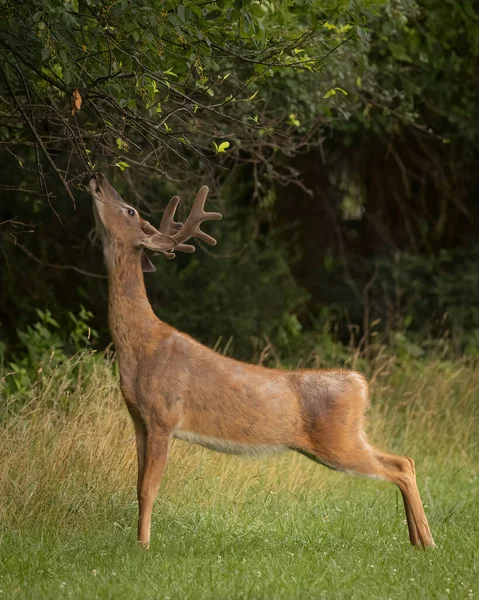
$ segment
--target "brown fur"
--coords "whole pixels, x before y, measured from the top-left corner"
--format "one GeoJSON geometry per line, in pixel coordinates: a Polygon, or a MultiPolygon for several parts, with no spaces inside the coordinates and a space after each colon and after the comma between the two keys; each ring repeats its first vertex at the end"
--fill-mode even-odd
{"type": "Polygon", "coordinates": [[[333,469],[387,480],[397,484],[403,495],[411,542],[418,546],[433,546],[433,541],[416,485],[413,459],[383,453],[369,446],[363,433],[364,415],[368,402],[367,383],[361,375],[353,371],[330,370],[299,370],[291,372],[242,363],[220,355],[159,320],[155,315],[148,301],[143,279],[141,253],[145,247],[168,252],[174,242],[151,226],[145,227],[141,217],[128,218],[127,206],[99,173],[90,185],[99,219],[104,229],[103,235],[109,279],[109,319],[111,333],[118,353],[121,389],[134,423],[138,454],[138,496],[140,508],[138,539],[143,546],[149,545],[151,512],[166,462],[169,442],[176,435],[225,451],[234,452],[249,448],[261,450],[291,448],[333,469]]]}

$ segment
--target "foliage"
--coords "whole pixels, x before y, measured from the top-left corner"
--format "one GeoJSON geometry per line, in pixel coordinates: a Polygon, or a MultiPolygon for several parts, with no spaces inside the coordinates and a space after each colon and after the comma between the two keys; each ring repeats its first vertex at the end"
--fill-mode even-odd
{"type": "Polygon", "coordinates": [[[420,124],[433,135],[438,135],[445,144],[460,138],[471,143],[477,136],[471,126],[471,121],[477,113],[477,98],[474,82],[477,76],[476,62],[479,51],[479,19],[474,1],[466,0],[460,3],[450,0],[438,4],[433,0],[399,0],[389,4],[385,9],[387,17],[375,26],[373,39],[381,42],[372,53],[370,59],[377,63],[376,80],[376,90],[370,108],[383,109],[383,116],[369,121],[373,127],[379,125],[389,129],[387,121],[391,122],[389,109],[399,105],[408,116],[407,122],[420,124]]]}
{"type": "MultiPolygon", "coordinates": [[[[43,185],[42,164],[46,158],[50,162],[49,148],[55,146],[64,153],[75,152],[79,165],[76,169],[63,160],[55,169],[67,189],[78,182],[79,175],[106,163],[123,171],[133,165],[143,173],[155,172],[182,181],[192,165],[207,163],[225,151],[239,159],[244,148],[250,154],[268,155],[272,149],[291,148],[292,139],[282,131],[296,101],[294,97],[283,110],[266,102],[261,92],[263,81],[285,73],[321,75],[324,59],[349,39],[357,38],[358,32],[354,18],[360,19],[345,0],[335,2],[290,0],[280,3],[251,0],[223,0],[219,2],[122,1],[113,3],[90,0],[55,1],[31,0],[19,3],[3,0],[5,12],[1,25],[0,47],[5,61],[2,71],[7,94],[4,98],[4,113],[16,117],[3,123],[3,136],[12,144],[32,137],[35,152],[28,157],[36,165],[43,185]],[[333,22],[341,19],[349,22],[339,26],[333,22]]],[[[21,167],[28,160],[18,157],[21,167]]]]}
{"type": "Polygon", "coordinates": [[[71,307],[82,304],[93,313],[101,344],[106,345],[106,294],[98,248],[90,247],[91,207],[81,188],[84,176],[93,168],[107,168],[119,191],[156,223],[168,196],[179,193],[187,204],[201,182],[209,183],[211,205],[226,214],[216,233],[221,242],[210,257],[200,249],[194,259],[159,265],[159,273],[149,278],[150,295],[157,313],[174,325],[239,357],[258,359],[266,346],[274,347],[293,364],[318,354],[319,342],[336,353],[335,341],[368,340],[372,332],[394,345],[427,352],[431,335],[458,351],[477,354],[477,302],[473,269],[477,231],[477,130],[477,96],[478,20],[473,1],[396,0],[351,2],[223,0],[219,2],[99,1],[1,0],[0,53],[3,58],[0,101],[0,147],[3,201],[0,208],[1,278],[0,314],[3,350],[11,354],[26,348],[17,334],[36,321],[35,307],[51,312],[58,324],[57,333],[67,344],[71,307]]]}
{"type": "Polygon", "coordinates": [[[458,351],[477,358],[479,351],[479,278],[477,272],[477,263],[479,256],[479,247],[451,252],[444,250],[436,257],[428,257],[403,253],[397,255],[394,261],[378,261],[378,280],[381,284],[373,287],[376,305],[375,314],[385,313],[385,305],[394,305],[395,320],[389,324],[391,329],[403,332],[417,341],[425,351],[424,336],[429,335],[432,340],[446,336],[458,351]]]}
{"type": "Polygon", "coordinates": [[[71,378],[64,385],[55,388],[58,401],[68,405],[68,399],[74,386],[74,379],[79,380],[79,370],[84,363],[81,359],[84,354],[91,354],[90,345],[99,334],[87,324],[93,315],[82,306],[77,316],[69,311],[70,323],[70,330],[68,334],[59,331],[60,327],[49,310],[43,311],[37,308],[38,321],[32,326],[27,326],[26,331],[18,331],[18,336],[22,344],[21,352],[12,356],[3,366],[0,381],[0,390],[5,401],[3,408],[8,414],[22,408],[28,402],[45,392],[45,385],[57,384],[56,375],[68,366],[71,378]],[[73,353],[78,353],[79,360],[72,358],[73,353]]]}

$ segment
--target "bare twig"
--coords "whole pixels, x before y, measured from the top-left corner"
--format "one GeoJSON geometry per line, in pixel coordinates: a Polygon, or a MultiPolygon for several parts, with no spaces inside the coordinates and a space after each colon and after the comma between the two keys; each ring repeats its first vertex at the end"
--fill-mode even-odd
{"type": "Polygon", "coordinates": [[[87,271],[72,265],[61,265],[47,262],[43,261],[36,256],[27,248],[21,244],[17,242],[12,242],[15,246],[19,248],[30,258],[39,264],[46,267],[64,270],[72,270],[81,274],[92,277],[102,279],[107,279],[107,276],[87,271]]]}
{"type": "Polygon", "coordinates": [[[57,197],[52,193],[45,193],[30,189],[21,186],[5,185],[0,185],[0,190],[7,191],[21,192],[39,196],[54,198],[57,197]]]}
{"type": "MultiPolygon", "coordinates": [[[[76,210],[76,201],[67,183],[48,152],[40,136],[31,122],[23,108],[19,103],[5,71],[2,65],[0,68],[7,87],[12,98],[27,125],[30,129],[44,155],[48,161],[62,183],[67,194],[72,201],[74,207],[76,210]]],[[[52,207],[58,219],[61,220],[58,214],[52,207]]]]}

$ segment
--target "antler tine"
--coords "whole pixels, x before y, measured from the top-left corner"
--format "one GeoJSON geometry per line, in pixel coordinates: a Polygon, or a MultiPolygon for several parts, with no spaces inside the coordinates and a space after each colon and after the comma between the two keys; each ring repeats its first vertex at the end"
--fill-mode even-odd
{"type": "MultiPolygon", "coordinates": [[[[159,227],[159,232],[172,236],[183,228],[183,222],[175,222],[174,218],[176,210],[180,201],[180,196],[173,196],[169,202],[165,210],[159,227]]],[[[195,251],[195,247],[191,245],[179,243],[174,249],[176,251],[181,251],[187,253],[192,253],[195,251]]]]}
{"type": "Polygon", "coordinates": [[[159,227],[159,231],[167,235],[171,235],[180,230],[184,223],[176,222],[174,220],[176,210],[180,201],[180,196],[173,196],[169,202],[165,210],[159,227]]]}
{"type": "MultiPolygon", "coordinates": [[[[210,245],[216,245],[217,241],[211,236],[202,231],[200,228],[201,223],[207,220],[218,220],[222,219],[222,215],[217,212],[205,212],[204,207],[209,190],[208,186],[202,186],[199,191],[196,197],[189,215],[186,220],[182,228],[171,237],[180,244],[193,237],[200,239],[210,245]]],[[[178,245],[175,249],[178,250],[178,245]]]]}

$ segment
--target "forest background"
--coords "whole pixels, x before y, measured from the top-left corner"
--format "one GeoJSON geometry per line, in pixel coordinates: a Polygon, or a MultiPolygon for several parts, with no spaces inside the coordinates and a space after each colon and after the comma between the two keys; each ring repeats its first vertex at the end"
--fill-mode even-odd
{"type": "Polygon", "coordinates": [[[146,277],[150,298],[160,318],[235,357],[273,362],[277,356],[290,365],[314,363],[315,357],[351,343],[367,351],[371,344],[386,343],[393,351],[420,356],[431,347],[476,357],[479,350],[478,200],[479,184],[477,164],[479,18],[474,1],[394,0],[386,2],[259,2],[244,0],[214,2],[99,2],[95,0],[2,2],[0,28],[1,75],[0,116],[1,351],[5,361],[32,368],[51,357],[52,348],[68,356],[86,341],[77,331],[90,329],[89,343],[99,349],[107,346],[107,289],[104,266],[85,185],[93,168],[107,172],[122,195],[156,224],[170,196],[181,195],[183,218],[201,184],[210,186],[209,207],[224,212],[224,220],[211,228],[220,243],[213,251],[200,247],[194,256],[180,256],[174,261],[156,260],[157,274],[146,277]]]}

